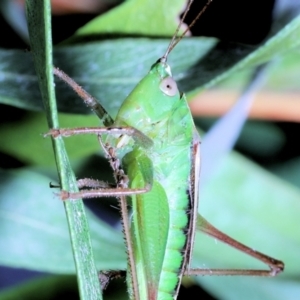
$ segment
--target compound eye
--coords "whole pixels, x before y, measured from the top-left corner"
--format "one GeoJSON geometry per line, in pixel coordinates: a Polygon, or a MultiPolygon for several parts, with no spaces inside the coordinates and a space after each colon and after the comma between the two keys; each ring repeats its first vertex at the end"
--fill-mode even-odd
{"type": "Polygon", "coordinates": [[[175,81],[172,77],[167,77],[163,79],[160,84],[160,88],[163,93],[169,96],[175,96],[178,91],[177,85],[175,81]]]}

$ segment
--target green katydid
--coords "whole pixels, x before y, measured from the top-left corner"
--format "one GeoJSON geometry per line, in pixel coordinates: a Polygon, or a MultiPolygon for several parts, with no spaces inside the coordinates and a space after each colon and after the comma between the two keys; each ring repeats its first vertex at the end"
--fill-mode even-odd
{"type": "MultiPolygon", "coordinates": [[[[95,128],[52,129],[48,134],[54,137],[81,134],[96,134],[112,165],[118,185],[118,189],[103,187],[98,188],[99,182],[87,179],[83,180],[81,185],[93,188],[82,190],[77,193],[61,192],[62,199],[90,198],[106,195],[115,195],[121,199],[121,209],[128,254],[128,269],[127,280],[131,299],[147,299],[151,300],[176,299],[183,275],[243,275],[274,276],[283,270],[284,266],[282,262],[255,251],[232,239],[215,228],[198,214],[198,192],[200,169],[200,139],[195,127],[185,96],[178,91],[176,83],[172,77],[171,70],[167,63],[167,56],[179,41],[177,38],[178,28],[165,54],[151,68],[149,72],[138,84],[121,106],[115,120],[111,118],[102,106],[62,71],[54,69],[55,74],[70,85],[96,113],[107,127],[95,128]],[[191,269],[190,264],[196,228],[267,264],[271,270],[204,269],[191,269]],[[129,202],[132,208],[132,220],[130,223],[127,213],[127,196],[131,196],[129,202]],[[127,176],[122,173],[123,167],[127,176]],[[105,139],[99,136],[105,134],[105,139]],[[121,169],[119,157],[122,161],[121,169]]],[[[203,12],[211,1],[210,0],[198,16],[203,12]]]]}

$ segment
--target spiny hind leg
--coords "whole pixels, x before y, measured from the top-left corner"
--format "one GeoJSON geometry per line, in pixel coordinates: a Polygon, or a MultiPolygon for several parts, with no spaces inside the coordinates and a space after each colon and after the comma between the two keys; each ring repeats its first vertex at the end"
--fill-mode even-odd
{"type": "Polygon", "coordinates": [[[186,270],[185,275],[215,275],[224,276],[228,275],[249,276],[260,276],[271,277],[277,275],[284,270],[284,263],[278,260],[268,256],[260,252],[256,251],[249,247],[237,241],[220,231],[212,225],[201,216],[198,216],[197,223],[197,229],[218,240],[248,255],[262,262],[268,266],[269,270],[243,269],[192,269],[186,270]]]}

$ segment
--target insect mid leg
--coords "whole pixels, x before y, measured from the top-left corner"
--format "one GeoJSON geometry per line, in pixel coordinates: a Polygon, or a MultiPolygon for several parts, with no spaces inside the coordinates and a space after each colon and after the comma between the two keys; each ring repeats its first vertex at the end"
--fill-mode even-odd
{"type": "Polygon", "coordinates": [[[85,187],[92,188],[114,188],[117,186],[114,184],[108,183],[100,180],[89,178],[85,178],[77,180],[77,185],[79,189],[81,189],[85,187]]]}
{"type": "MultiPolygon", "coordinates": [[[[127,205],[128,207],[126,196],[122,195],[122,196],[118,197],[120,206],[121,218],[125,236],[125,240],[127,248],[128,256],[129,271],[131,275],[130,278],[133,291],[136,300],[140,299],[139,293],[137,276],[136,269],[136,264],[133,243],[130,231],[130,223],[129,219],[127,205]]],[[[122,168],[121,163],[119,159],[116,155],[115,149],[107,143],[103,142],[101,137],[99,134],[98,140],[104,151],[112,169],[113,169],[114,177],[118,188],[123,189],[128,189],[129,180],[127,176],[122,168]]]]}
{"type": "MultiPolygon", "coordinates": [[[[84,198],[91,198],[115,196],[118,197],[123,195],[128,196],[135,194],[141,194],[149,191],[151,187],[147,185],[143,188],[135,189],[131,189],[124,185],[120,186],[114,187],[101,181],[87,178],[78,180],[78,188],[89,187],[93,189],[83,189],[78,192],[61,191],[60,196],[62,200],[84,198]]],[[[96,134],[100,143],[105,151],[113,169],[116,173],[118,178],[115,179],[120,183],[126,180],[125,174],[121,168],[119,160],[115,158],[112,152],[110,154],[109,152],[112,148],[108,148],[103,144],[101,139],[100,134],[107,133],[123,134],[127,133],[131,134],[135,132],[136,130],[130,127],[120,128],[100,128],[97,127],[93,128],[85,128],[63,129],[53,129],[43,136],[47,137],[49,135],[55,138],[62,136],[70,136],[74,134],[96,134]]],[[[150,139],[145,136],[149,142],[153,142],[150,139]]]]}

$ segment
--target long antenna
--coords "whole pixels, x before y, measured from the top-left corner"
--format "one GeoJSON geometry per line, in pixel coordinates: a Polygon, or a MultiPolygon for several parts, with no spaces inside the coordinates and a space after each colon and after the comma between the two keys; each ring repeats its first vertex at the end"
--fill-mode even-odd
{"type": "Polygon", "coordinates": [[[192,22],[185,30],[182,34],[181,36],[177,37],[177,35],[181,26],[182,25],[187,14],[190,9],[191,5],[194,1],[195,0],[190,0],[182,18],[181,19],[179,24],[167,49],[165,53],[161,59],[162,62],[166,62],[167,61],[167,57],[169,54],[175,47],[179,42],[185,35],[194,25],[199,18],[205,11],[209,5],[213,0],[208,0],[206,4],[202,9],[197,15],[195,19],[192,22]]]}

